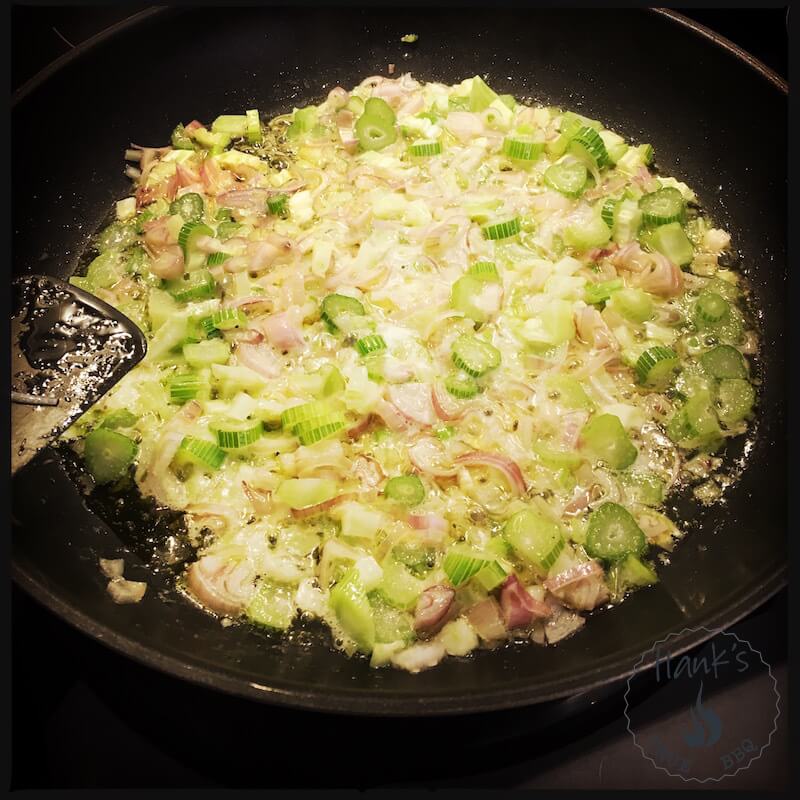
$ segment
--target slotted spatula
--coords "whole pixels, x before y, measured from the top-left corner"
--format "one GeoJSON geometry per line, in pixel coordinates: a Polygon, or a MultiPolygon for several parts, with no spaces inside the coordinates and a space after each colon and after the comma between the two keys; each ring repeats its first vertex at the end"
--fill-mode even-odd
{"type": "Polygon", "coordinates": [[[106,302],[60,279],[43,275],[28,275],[14,281],[11,326],[11,465],[12,475],[94,404],[145,356],[146,340],[141,330],[128,318],[106,302]]]}

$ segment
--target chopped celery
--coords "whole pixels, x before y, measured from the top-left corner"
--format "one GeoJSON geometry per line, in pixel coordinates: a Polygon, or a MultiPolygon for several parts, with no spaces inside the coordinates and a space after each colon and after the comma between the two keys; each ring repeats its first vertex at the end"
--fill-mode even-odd
{"type": "Polygon", "coordinates": [[[84,442],[84,451],[83,455],[87,468],[97,484],[109,483],[123,476],[134,459],[138,449],[136,443],[130,438],[108,428],[101,427],[96,429],[87,435],[84,442]]]}
{"type": "Polygon", "coordinates": [[[285,479],[278,488],[275,494],[277,499],[295,509],[302,509],[324,503],[336,496],[338,489],[336,482],[330,479],[314,478],[285,479]]]}
{"type": "Polygon", "coordinates": [[[354,640],[360,650],[368,653],[373,649],[376,638],[375,623],[372,610],[364,588],[359,579],[357,571],[353,568],[334,586],[330,593],[330,600],[331,606],[344,632],[354,640]]]}
{"type": "Polygon", "coordinates": [[[177,303],[171,295],[167,292],[153,287],[148,294],[147,307],[150,324],[153,331],[157,331],[166,321],[176,313],[179,307],[177,303]]]}
{"type": "Polygon", "coordinates": [[[393,556],[389,554],[382,563],[383,571],[382,581],[379,589],[388,602],[397,607],[403,609],[413,608],[424,587],[424,583],[413,575],[405,565],[396,560],[393,556]]]}
{"type": "Polygon", "coordinates": [[[736,378],[726,378],[721,380],[717,389],[717,414],[719,419],[724,425],[731,427],[745,418],[751,413],[756,397],[754,388],[747,380],[736,378]]]}
{"type": "Polygon", "coordinates": [[[184,359],[192,366],[198,368],[207,367],[213,364],[226,364],[230,357],[231,352],[230,347],[225,341],[218,339],[213,339],[184,345],[183,350],[184,359]]]}
{"type": "Polygon", "coordinates": [[[682,228],[679,222],[674,222],[657,227],[639,236],[647,246],[663,254],[673,263],[679,266],[689,265],[694,257],[694,250],[691,243],[682,228]]]}
{"type": "Polygon", "coordinates": [[[620,480],[625,490],[625,494],[631,498],[632,502],[640,503],[644,505],[656,507],[660,505],[664,498],[664,483],[653,472],[625,472],[620,475],[620,480]]]}
{"type": "Polygon", "coordinates": [[[491,312],[496,306],[496,300],[499,296],[501,291],[495,283],[488,283],[470,275],[464,275],[453,283],[451,294],[451,305],[457,310],[461,311],[466,316],[478,323],[484,323],[489,319],[491,312]]]}
{"type": "Polygon", "coordinates": [[[626,288],[613,293],[607,305],[631,322],[642,323],[652,318],[653,314],[653,302],[650,296],[644,291],[633,288],[626,288]]]}
{"type": "Polygon", "coordinates": [[[504,528],[504,536],[518,555],[529,562],[541,571],[546,572],[555,562],[565,545],[562,529],[559,524],[530,509],[526,509],[518,512],[509,519],[504,528]]]}
{"type": "Polygon", "coordinates": [[[611,414],[601,414],[593,417],[582,429],[580,435],[581,447],[597,460],[603,461],[613,469],[624,469],[632,464],[639,452],[632,443],[619,418],[611,414]]]}
{"type": "Polygon", "coordinates": [[[646,549],[647,543],[643,532],[629,512],[621,505],[611,502],[605,502],[590,513],[585,549],[589,555],[608,561],[617,561],[630,555],[639,555],[646,549]]]}
{"type": "Polygon", "coordinates": [[[246,614],[249,620],[257,624],[276,630],[285,630],[290,627],[297,613],[297,607],[295,603],[295,592],[292,586],[263,579],[258,590],[246,609],[246,614]]]}
{"type": "Polygon", "coordinates": [[[472,85],[469,97],[468,107],[470,111],[482,111],[488,108],[491,104],[498,96],[485,82],[481,77],[476,75],[472,80],[472,85]]]}
{"type": "Polygon", "coordinates": [[[584,222],[566,227],[563,236],[565,244],[579,251],[583,251],[606,244],[611,239],[611,231],[601,217],[596,214],[584,222]]]}

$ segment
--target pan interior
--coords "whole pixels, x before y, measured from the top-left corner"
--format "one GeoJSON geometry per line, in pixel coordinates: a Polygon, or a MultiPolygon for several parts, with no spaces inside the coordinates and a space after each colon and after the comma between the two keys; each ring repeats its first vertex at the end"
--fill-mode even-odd
{"type": "MultiPolygon", "coordinates": [[[[256,107],[266,116],[321,99],[335,85],[351,86],[371,74],[386,74],[389,63],[419,79],[453,83],[473,74],[483,74],[497,91],[565,107],[602,120],[633,140],[650,142],[664,171],[688,182],[721,225],[732,232],[740,263],[752,284],[764,340],[760,418],[743,474],[722,505],[707,509],[682,501],[680,514],[690,530],[656,587],[638,593],[614,612],[597,614],[579,635],[552,648],[511,647],[462,660],[449,659],[435,669],[415,676],[391,670],[371,670],[363,659],[349,660],[324,646],[315,632],[300,631],[289,641],[278,641],[246,627],[225,628],[172,592],[168,574],[150,574],[136,536],[90,512],[60,459],[45,451],[15,477],[13,553],[15,575],[26,588],[71,622],[135,657],[188,678],[238,693],[285,703],[347,712],[410,714],[476,711],[561,697],[626,673],[653,641],[684,629],[729,624],[781,585],[786,564],[784,500],[787,487],[784,406],[786,96],[751,65],[669,17],[644,11],[498,10],[461,14],[435,9],[419,12],[252,8],[213,16],[201,9],[171,10],[147,17],[86,50],[21,99],[13,112],[14,272],[67,276],[114,201],[128,192],[121,155],[128,144],[163,145],[176,122],[256,107]],[[141,605],[120,607],[108,602],[96,558],[125,555],[127,578],[148,580],[151,588],[141,605]],[[59,125],[58,158],[42,157],[53,150],[52,129],[41,120],[74,120],[78,112],[81,124],[59,125]],[[758,136],[742,136],[742,107],[754,124],[770,132],[770,147],[758,136]],[[419,34],[415,44],[400,41],[406,33],[419,34]]],[[[672,640],[676,649],[693,640],[689,632],[672,640]]]]}

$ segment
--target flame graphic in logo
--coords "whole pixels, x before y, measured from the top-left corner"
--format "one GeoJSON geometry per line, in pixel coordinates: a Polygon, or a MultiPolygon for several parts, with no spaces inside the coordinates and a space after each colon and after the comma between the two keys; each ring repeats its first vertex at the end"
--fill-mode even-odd
{"type": "Polygon", "coordinates": [[[702,700],[703,682],[701,681],[695,704],[689,708],[692,724],[692,728],[689,732],[681,734],[687,746],[691,748],[706,747],[711,747],[719,741],[722,730],[722,724],[719,718],[712,709],[703,705],[702,700]]]}

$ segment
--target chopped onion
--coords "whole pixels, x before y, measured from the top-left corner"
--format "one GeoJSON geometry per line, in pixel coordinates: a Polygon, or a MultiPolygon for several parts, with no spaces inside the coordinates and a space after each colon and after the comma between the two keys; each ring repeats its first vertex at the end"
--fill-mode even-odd
{"type": "Polygon", "coordinates": [[[237,359],[243,365],[256,372],[266,378],[277,378],[281,373],[281,364],[280,360],[271,348],[262,344],[257,345],[244,343],[240,343],[236,350],[237,359]]]}
{"type": "Polygon", "coordinates": [[[445,647],[440,641],[433,641],[416,644],[392,656],[392,662],[401,668],[410,672],[415,673],[434,666],[446,655],[445,647]]]}
{"type": "Polygon", "coordinates": [[[426,436],[421,438],[407,449],[412,465],[421,472],[438,477],[453,477],[458,474],[458,467],[454,466],[447,455],[443,443],[432,437],[426,436]]]}
{"type": "Polygon", "coordinates": [[[463,417],[470,407],[467,403],[454,399],[439,382],[435,382],[432,387],[431,394],[433,406],[438,417],[445,421],[451,421],[459,419],[463,417]]]}
{"type": "Polygon", "coordinates": [[[390,386],[388,390],[388,400],[406,421],[427,427],[432,426],[436,420],[436,416],[431,397],[431,390],[428,384],[418,383],[408,383],[390,386]]]}
{"type": "Polygon", "coordinates": [[[192,563],[187,572],[187,587],[197,600],[214,612],[224,615],[237,615],[242,612],[255,591],[255,574],[247,562],[230,562],[224,556],[209,554],[192,563]]]}
{"type": "Polygon", "coordinates": [[[493,597],[489,597],[470,608],[466,613],[468,620],[482,639],[488,642],[496,641],[505,637],[507,632],[503,619],[501,608],[493,597]]]}
{"type": "Polygon", "coordinates": [[[357,499],[358,493],[343,493],[324,502],[300,509],[291,509],[292,516],[297,519],[303,519],[317,515],[346,501],[357,499]]]}
{"type": "Polygon", "coordinates": [[[116,604],[131,604],[140,602],[144,596],[148,585],[144,582],[132,581],[121,578],[115,578],[110,580],[107,586],[107,590],[116,604]]]}
{"type": "Polygon", "coordinates": [[[505,477],[511,489],[519,496],[524,494],[527,490],[526,481],[518,465],[511,459],[503,455],[479,451],[474,451],[457,457],[456,462],[468,466],[485,466],[495,468],[505,477]]]}
{"type": "Polygon", "coordinates": [[[108,559],[100,558],[99,561],[100,568],[104,575],[109,578],[123,577],[124,567],[124,559],[108,559]]]}

